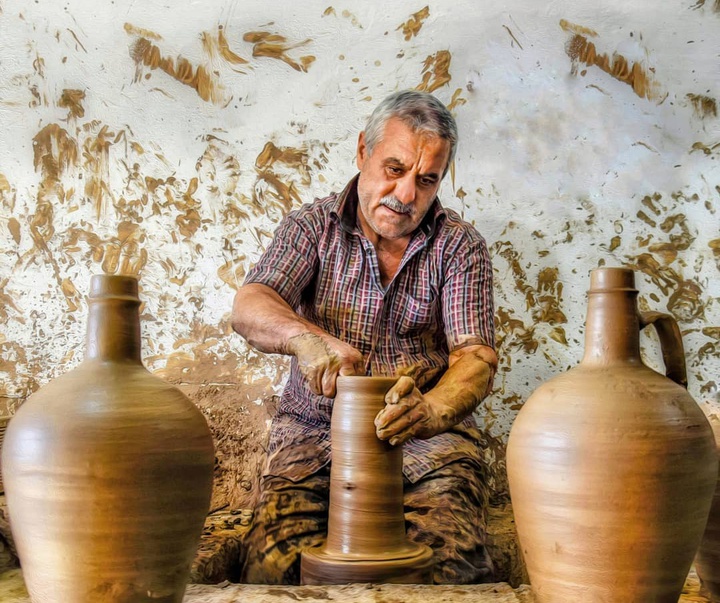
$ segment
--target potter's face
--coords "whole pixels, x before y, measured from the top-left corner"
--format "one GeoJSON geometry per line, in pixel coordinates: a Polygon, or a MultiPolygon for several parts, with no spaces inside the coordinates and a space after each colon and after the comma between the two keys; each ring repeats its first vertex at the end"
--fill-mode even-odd
{"type": "Polygon", "coordinates": [[[364,231],[370,238],[399,239],[409,236],[420,224],[433,202],[449,159],[450,143],[435,135],[424,132],[415,132],[398,118],[391,118],[385,126],[382,138],[375,146],[370,156],[366,147],[364,133],[360,134],[357,153],[357,164],[361,174],[358,181],[359,219],[364,231]]]}

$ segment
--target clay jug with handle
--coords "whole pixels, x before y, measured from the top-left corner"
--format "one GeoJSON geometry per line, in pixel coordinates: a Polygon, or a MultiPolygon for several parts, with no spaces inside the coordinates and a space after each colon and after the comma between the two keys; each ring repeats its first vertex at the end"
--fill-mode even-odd
{"type": "Polygon", "coordinates": [[[123,276],[94,276],[91,282],[85,359],[79,366],[47,384],[27,399],[10,422],[2,452],[2,465],[10,522],[32,603],[181,603],[209,505],[212,486],[214,455],[212,437],[203,415],[180,391],[148,372],[142,363],[137,279],[123,276]]]}
{"type": "MultiPolygon", "coordinates": [[[[707,524],[704,535],[695,560],[695,567],[704,591],[710,598],[713,603],[720,603],[720,475],[719,475],[707,524]]],[[[720,457],[720,418],[712,414],[710,418],[718,449],[718,454],[720,457]]]]}
{"type": "Polygon", "coordinates": [[[711,427],[703,412],[687,392],[684,354],[679,329],[671,316],[657,313],[638,314],[633,270],[621,268],[600,268],[592,271],[587,315],[585,355],[580,365],[540,386],[525,403],[510,431],[507,454],[509,484],[519,539],[537,603],[592,601],[607,603],[676,603],[703,533],[717,477],[717,460],[711,427]],[[657,373],[642,363],[639,342],[640,328],[653,323],[659,334],[667,376],[657,373]]]}

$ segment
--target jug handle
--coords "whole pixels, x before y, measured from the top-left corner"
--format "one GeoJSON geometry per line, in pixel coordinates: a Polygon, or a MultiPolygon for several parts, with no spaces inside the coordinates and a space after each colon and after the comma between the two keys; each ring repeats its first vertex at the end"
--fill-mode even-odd
{"type": "Polygon", "coordinates": [[[653,311],[639,312],[640,326],[641,330],[652,323],[659,337],[665,368],[666,376],[683,387],[687,388],[687,376],[683,342],[678,324],[672,315],[653,311]]]}

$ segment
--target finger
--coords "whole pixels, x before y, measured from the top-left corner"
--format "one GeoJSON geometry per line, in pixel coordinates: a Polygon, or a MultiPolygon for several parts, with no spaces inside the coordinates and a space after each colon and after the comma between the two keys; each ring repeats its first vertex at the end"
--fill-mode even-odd
{"type": "Polygon", "coordinates": [[[322,394],[327,397],[332,398],[336,397],[336,381],[338,374],[338,370],[332,367],[328,367],[324,372],[321,382],[322,394]]]}
{"type": "Polygon", "coordinates": [[[487,378],[487,382],[485,387],[484,390],[484,395],[485,397],[489,395],[492,391],[493,387],[493,379],[494,375],[491,373],[489,373],[487,378]]]}
{"type": "Polygon", "coordinates": [[[330,398],[334,398],[336,394],[336,380],[338,375],[341,370],[341,361],[335,356],[333,356],[328,359],[327,365],[324,370],[321,381],[322,394],[330,398]]]}
{"type": "Polygon", "coordinates": [[[339,375],[343,376],[347,376],[360,375],[364,374],[364,367],[362,363],[355,362],[350,364],[343,364],[339,371],[339,375]]]}
{"type": "Polygon", "coordinates": [[[418,426],[422,424],[419,422],[409,426],[405,429],[401,431],[394,436],[389,439],[389,444],[393,446],[399,446],[405,443],[409,440],[417,436],[418,426]]]}
{"type": "Polygon", "coordinates": [[[376,416],[374,422],[375,426],[380,429],[384,429],[399,418],[408,412],[411,408],[410,406],[403,404],[397,404],[393,405],[386,405],[376,416]]]}
{"type": "Polygon", "coordinates": [[[398,380],[388,392],[385,397],[385,402],[388,404],[397,404],[400,399],[410,394],[415,389],[415,382],[411,377],[405,376],[401,376],[398,380]]]}
{"type": "Polygon", "coordinates": [[[398,446],[404,444],[414,436],[414,427],[411,427],[398,434],[389,440],[390,445],[394,446],[398,446]]]}
{"type": "Polygon", "coordinates": [[[391,422],[376,428],[376,433],[379,438],[383,440],[391,440],[411,428],[424,419],[426,414],[417,409],[411,409],[410,411],[391,422]]]}
{"type": "Polygon", "coordinates": [[[357,350],[353,348],[353,353],[345,359],[343,368],[341,370],[341,374],[358,375],[365,375],[365,360],[362,354],[357,350]],[[343,369],[352,371],[347,373],[342,372],[343,369]]]}
{"type": "Polygon", "coordinates": [[[321,372],[315,367],[308,367],[304,372],[305,377],[312,392],[317,395],[322,395],[321,372]]]}

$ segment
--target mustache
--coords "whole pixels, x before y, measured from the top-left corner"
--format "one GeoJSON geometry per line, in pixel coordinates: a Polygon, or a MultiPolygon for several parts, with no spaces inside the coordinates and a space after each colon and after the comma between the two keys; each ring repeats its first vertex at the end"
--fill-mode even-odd
{"type": "Polygon", "coordinates": [[[392,195],[388,195],[380,199],[379,204],[386,206],[397,213],[404,214],[409,214],[412,212],[412,208],[403,204],[396,197],[392,195]]]}

